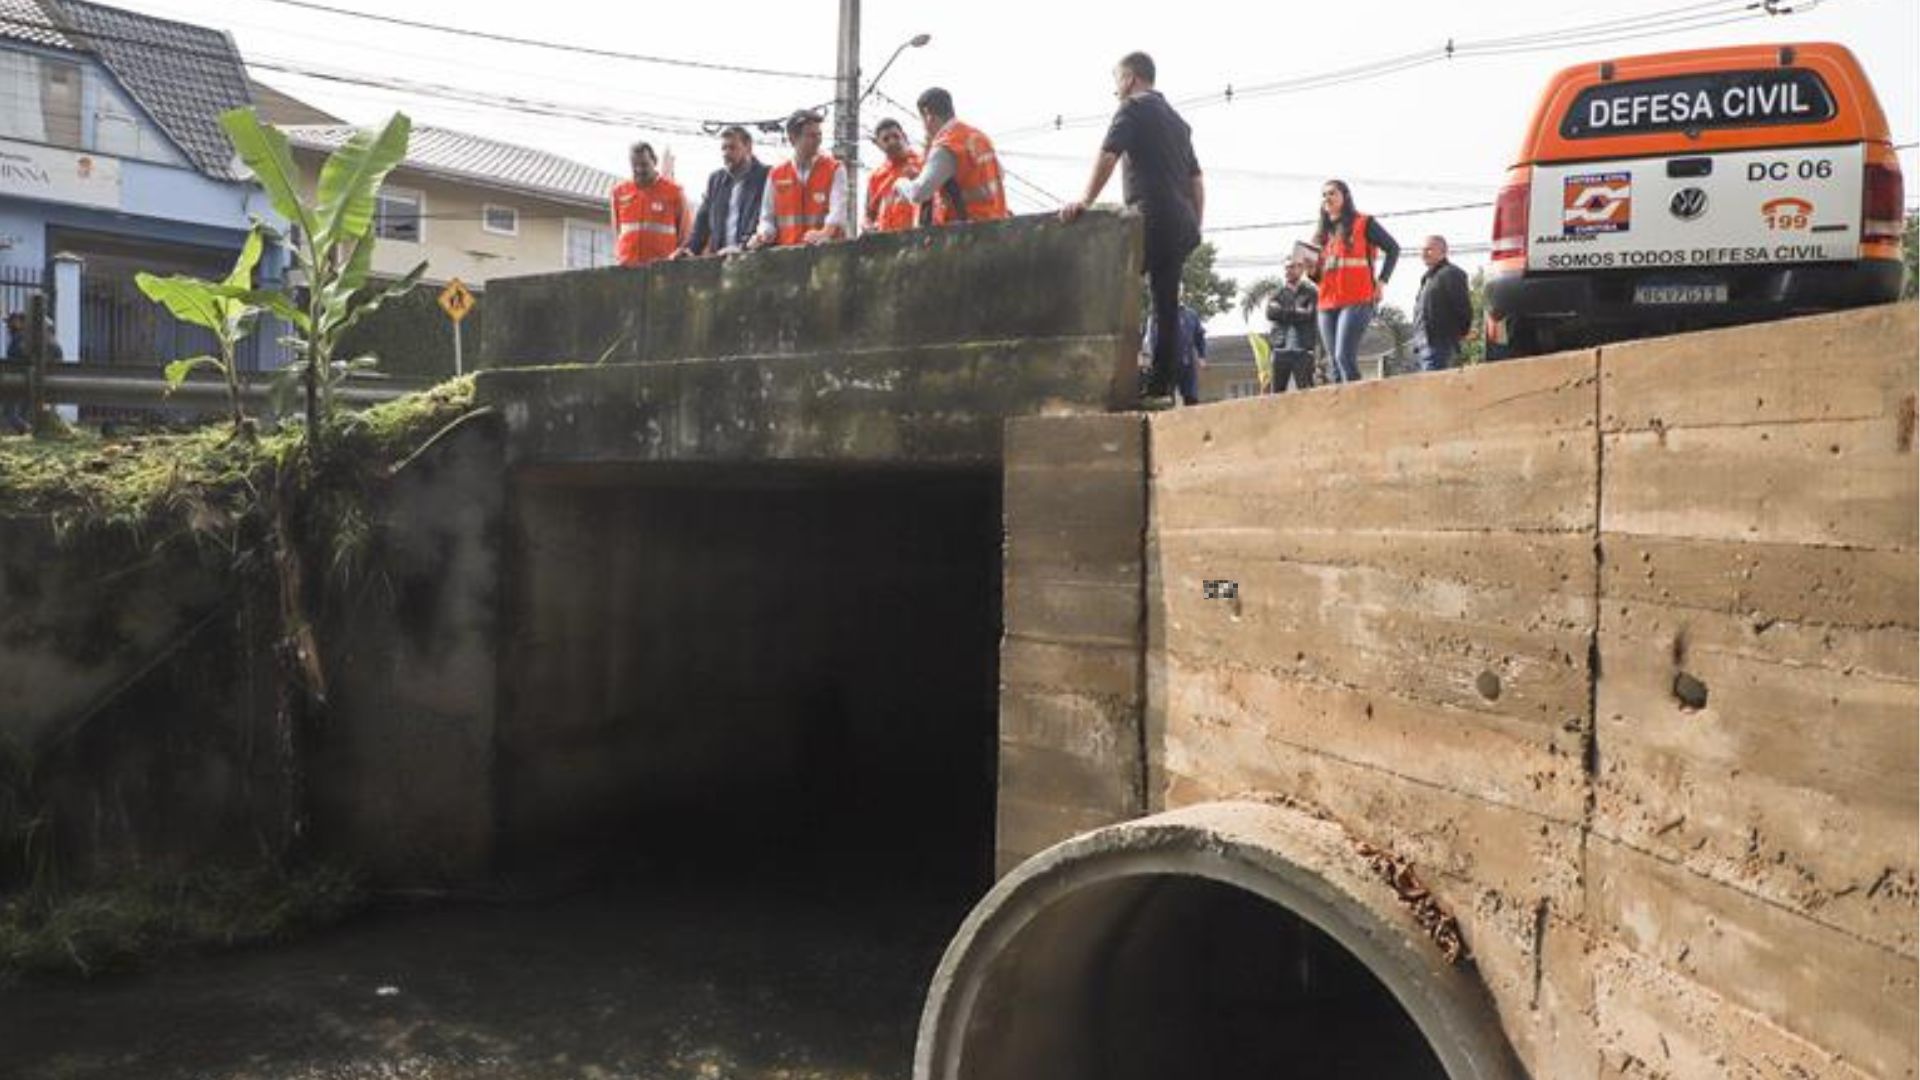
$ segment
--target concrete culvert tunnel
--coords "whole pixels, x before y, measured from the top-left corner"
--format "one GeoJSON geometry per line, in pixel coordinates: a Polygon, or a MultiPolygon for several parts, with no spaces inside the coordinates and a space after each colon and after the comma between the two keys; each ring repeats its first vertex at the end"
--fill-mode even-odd
{"type": "Polygon", "coordinates": [[[509,656],[498,769],[505,865],[520,871],[675,872],[718,882],[731,871],[763,879],[778,873],[887,879],[977,896],[991,874],[1000,589],[999,476],[985,470],[763,465],[564,466],[523,470],[515,480],[509,656]]]}
{"type": "Polygon", "coordinates": [[[1485,992],[1466,970],[1446,964],[1380,882],[1367,878],[1337,826],[1272,806],[1215,804],[1102,830],[1051,849],[1015,870],[978,906],[948,950],[922,1016],[915,1080],[1235,1080],[1278,1077],[1517,1078],[1519,1073],[1485,992]]]}

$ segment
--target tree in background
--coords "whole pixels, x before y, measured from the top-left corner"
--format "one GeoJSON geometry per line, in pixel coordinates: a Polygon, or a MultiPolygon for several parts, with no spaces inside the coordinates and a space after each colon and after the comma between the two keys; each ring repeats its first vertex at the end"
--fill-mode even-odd
{"type": "Polygon", "coordinates": [[[1920,213],[1909,212],[1906,217],[1904,231],[1903,259],[1905,264],[1905,271],[1901,295],[1903,299],[1913,299],[1920,290],[1920,267],[1916,261],[1920,254],[1920,213]]]}
{"type": "MultiPolygon", "coordinates": [[[[1203,322],[1232,309],[1239,287],[1235,280],[1222,277],[1213,270],[1218,251],[1211,242],[1202,242],[1190,255],[1183,269],[1179,303],[1194,310],[1203,322]]],[[[1143,281],[1142,290],[1142,318],[1151,313],[1152,306],[1143,281]]]]}
{"type": "Polygon", "coordinates": [[[1484,267],[1476,270],[1470,278],[1471,328],[1468,336],[1462,343],[1459,360],[1460,365],[1478,364],[1485,359],[1484,321],[1486,277],[1484,267]]]}
{"type": "Polygon", "coordinates": [[[1417,369],[1409,345],[1413,332],[1412,322],[1403,310],[1392,304],[1382,302],[1377,305],[1373,318],[1373,326],[1384,330],[1391,336],[1393,347],[1384,364],[1384,374],[1390,376],[1409,373],[1417,369]]]}
{"type": "Polygon", "coordinates": [[[1183,269],[1181,288],[1181,302],[1196,312],[1204,322],[1231,309],[1239,290],[1236,280],[1219,276],[1214,269],[1217,251],[1212,242],[1202,242],[1190,255],[1183,269]]]}
{"type": "Polygon", "coordinates": [[[1239,307],[1244,319],[1250,322],[1254,320],[1256,312],[1264,313],[1264,303],[1284,285],[1284,276],[1267,276],[1254,280],[1242,290],[1239,307]]]}

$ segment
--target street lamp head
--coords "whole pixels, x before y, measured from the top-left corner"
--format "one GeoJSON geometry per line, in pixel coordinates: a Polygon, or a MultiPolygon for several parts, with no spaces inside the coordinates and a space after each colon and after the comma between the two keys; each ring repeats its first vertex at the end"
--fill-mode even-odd
{"type": "Polygon", "coordinates": [[[929,34],[923,33],[914,36],[909,40],[908,44],[913,47],[924,47],[930,42],[931,38],[929,34]]]}

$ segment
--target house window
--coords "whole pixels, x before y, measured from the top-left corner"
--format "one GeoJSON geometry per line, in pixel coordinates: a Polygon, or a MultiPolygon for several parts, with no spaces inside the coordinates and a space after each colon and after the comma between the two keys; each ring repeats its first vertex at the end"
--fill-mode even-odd
{"type": "Polygon", "coordinates": [[[375,234],[378,239],[420,244],[422,240],[422,218],[424,199],[420,192],[387,187],[383,187],[378,194],[376,211],[375,234]]]}
{"type": "Polygon", "coordinates": [[[42,59],[41,101],[47,142],[54,145],[78,149],[82,147],[81,109],[82,87],[81,68],[76,64],[42,59]]]}
{"type": "Polygon", "coordinates": [[[518,236],[518,210],[512,207],[487,204],[483,206],[482,225],[483,231],[493,234],[507,236],[518,236]]]}
{"type": "Polygon", "coordinates": [[[565,222],[565,268],[570,270],[595,268],[615,265],[613,232],[609,226],[570,219],[565,222]]]}

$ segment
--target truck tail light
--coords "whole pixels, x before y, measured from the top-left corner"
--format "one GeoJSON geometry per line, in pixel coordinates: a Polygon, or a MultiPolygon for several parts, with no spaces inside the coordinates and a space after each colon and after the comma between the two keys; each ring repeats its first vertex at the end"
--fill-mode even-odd
{"type": "Polygon", "coordinates": [[[1896,161],[1883,164],[1871,163],[1866,165],[1864,182],[1862,240],[1869,243],[1897,243],[1901,240],[1904,224],[1904,187],[1902,174],[1896,161]]]}
{"type": "Polygon", "coordinates": [[[1527,252],[1528,208],[1530,193],[1530,181],[1523,181],[1502,187],[1496,199],[1490,258],[1494,261],[1525,258],[1527,252]]]}

